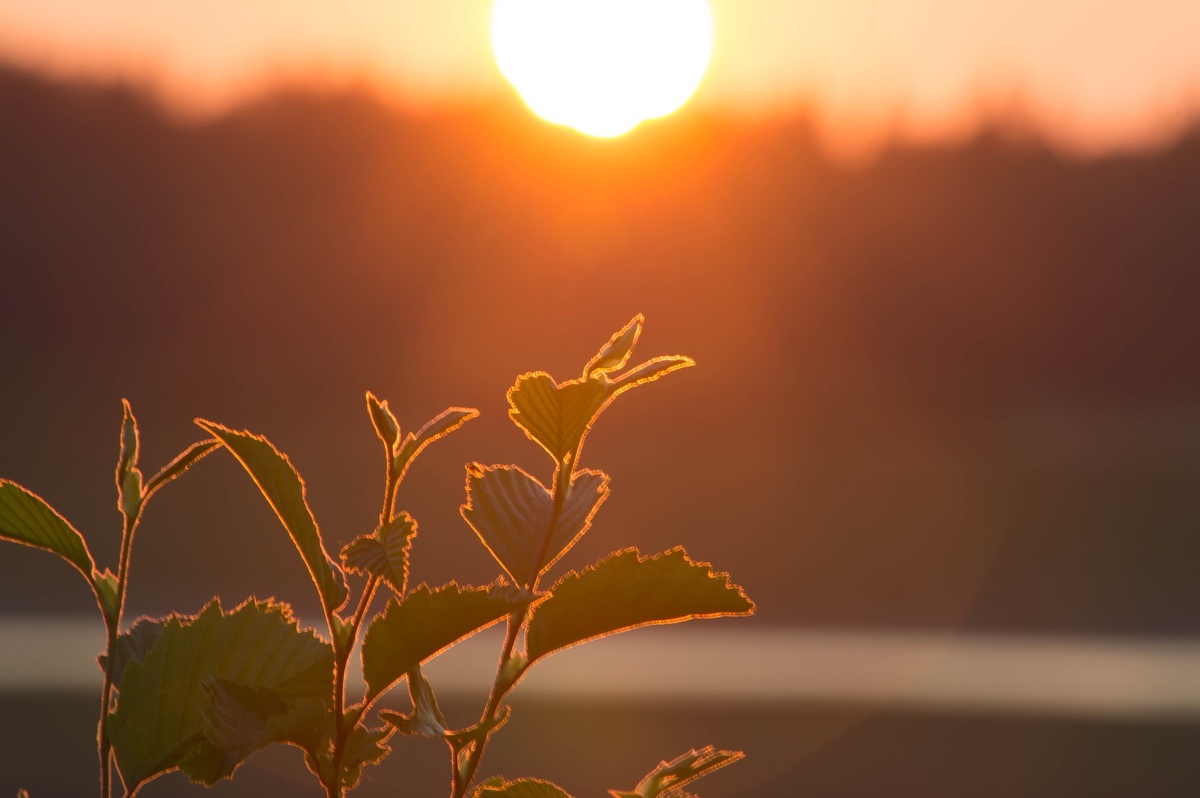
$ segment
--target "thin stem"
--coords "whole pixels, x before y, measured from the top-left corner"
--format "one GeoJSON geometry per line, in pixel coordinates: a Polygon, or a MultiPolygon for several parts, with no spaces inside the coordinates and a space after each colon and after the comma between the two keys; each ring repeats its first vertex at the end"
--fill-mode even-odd
{"type": "MultiPolygon", "coordinates": [[[[504,699],[519,681],[528,665],[506,677],[505,673],[521,630],[528,617],[528,608],[524,607],[509,616],[506,638],[499,660],[493,686],[480,723],[484,730],[479,738],[472,743],[466,764],[461,773],[457,761],[453,761],[452,798],[463,798],[475,777],[494,727],[490,726],[495,720],[504,699]]],[[[551,538],[560,516],[566,491],[569,486],[571,470],[575,457],[557,465],[553,479],[553,506],[551,518],[543,540],[534,575],[527,587],[531,590],[535,590],[548,550],[551,538]]]]}
{"type": "Polygon", "coordinates": [[[552,494],[553,507],[550,522],[544,536],[534,572],[531,582],[526,586],[531,590],[535,590],[546,560],[551,540],[560,515],[565,498],[566,491],[569,487],[573,458],[558,465],[555,470],[552,494]]]}
{"type": "MultiPolygon", "coordinates": [[[[509,616],[506,637],[500,657],[496,675],[488,701],[480,721],[481,725],[491,723],[494,719],[504,699],[519,679],[515,678],[509,680],[504,678],[504,670],[512,655],[520,630],[526,619],[527,608],[523,608],[509,616]]],[[[488,728],[472,745],[465,768],[460,770],[458,761],[452,761],[452,798],[462,798],[473,781],[492,731],[488,728]]]]}
{"type": "Polygon", "coordinates": [[[118,571],[118,578],[115,617],[110,619],[105,613],[107,632],[106,666],[102,694],[101,715],[98,732],[98,751],[100,763],[101,798],[110,798],[112,785],[111,742],[108,732],[108,720],[111,703],[117,656],[116,655],[128,577],[128,569],[133,537],[140,517],[140,508],[131,516],[125,515],[118,571]]]}
{"type": "MultiPolygon", "coordinates": [[[[368,579],[357,607],[350,621],[349,643],[344,651],[336,651],[333,700],[335,709],[336,723],[332,768],[334,783],[325,785],[329,798],[342,798],[342,760],[347,739],[345,703],[345,690],[346,672],[351,655],[358,639],[359,631],[377,590],[380,578],[373,573],[368,579]]],[[[389,524],[393,518],[395,498],[399,482],[395,469],[395,458],[389,450],[387,457],[385,491],[380,518],[381,527],[389,524]]],[[[329,615],[330,632],[336,642],[337,637],[334,633],[333,618],[329,615]]]]}

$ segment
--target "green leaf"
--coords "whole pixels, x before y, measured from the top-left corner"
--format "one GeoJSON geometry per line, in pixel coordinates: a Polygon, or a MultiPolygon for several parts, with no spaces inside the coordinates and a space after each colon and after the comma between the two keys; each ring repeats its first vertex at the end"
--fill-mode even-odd
{"type": "MultiPolygon", "coordinates": [[[[226,754],[228,760],[221,769],[231,774],[236,765],[262,746],[272,717],[284,715],[289,709],[287,702],[270,688],[244,684],[220,677],[214,677],[200,681],[205,698],[202,713],[204,731],[209,740],[226,754]]],[[[205,783],[212,783],[213,779],[206,778],[205,783]]]]}
{"type": "Polygon", "coordinates": [[[120,441],[120,453],[115,476],[119,495],[118,508],[127,519],[137,515],[143,499],[142,486],[142,476],[137,466],[139,451],[139,440],[137,424],[128,401],[123,399],[123,416],[120,441]]]}
{"type": "Polygon", "coordinates": [[[147,499],[162,486],[185,473],[191,466],[215,450],[222,444],[217,440],[205,440],[191,445],[153,476],[145,485],[143,501],[147,499]]]}
{"type": "Polygon", "coordinates": [[[113,574],[111,570],[106,568],[102,573],[94,568],[91,577],[98,604],[106,620],[110,622],[116,622],[121,614],[118,600],[119,584],[117,575],[113,574]]]}
{"type": "Polygon", "coordinates": [[[419,666],[415,666],[407,675],[407,679],[413,711],[406,715],[385,710],[380,712],[380,717],[396,728],[397,732],[406,736],[419,736],[435,738],[442,738],[447,734],[448,730],[445,718],[438,704],[431,685],[424,676],[419,666]]]}
{"type": "Polygon", "coordinates": [[[710,565],[691,561],[681,547],[643,560],[634,548],[619,552],[578,573],[568,573],[552,589],[550,597],[540,604],[534,613],[528,628],[527,653],[531,662],[558,650],[581,642],[650,624],[672,623],[697,618],[752,614],[754,606],[739,587],[729,584],[727,574],[713,574],[710,565]]]}
{"type": "Polygon", "coordinates": [[[343,751],[342,760],[342,786],[348,790],[354,788],[360,780],[362,768],[368,764],[376,764],[391,751],[386,742],[394,732],[392,728],[374,729],[357,724],[348,735],[343,751]]]}
{"type": "Polygon", "coordinates": [[[208,783],[229,774],[236,765],[220,745],[221,734],[210,734],[205,719],[206,708],[212,721],[212,701],[220,700],[219,709],[231,714],[230,705],[252,693],[262,699],[247,716],[263,709],[267,689],[287,705],[283,717],[314,701],[327,707],[333,690],[333,650],[310,631],[301,631],[286,606],[252,600],[225,614],[215,599],[196,618],[169,617],[143,661],[128,661],[118,685],[119,701],[109,720],[109,733],[123,779],[131,791],[151,778],[180,766],[191,778],[208,783]],[[220,679],[239,686],[226,689],[220,679]]]}
{"type": "MultiPolygon", "coordinates": [[[[131,662],[142,663],[162,632],[165,622],[159,619],[140,618],[130,630],[118,636],[115,652],[116,656],[113,675],[113,683],[119,685],[126,666],[131,662]]],[[[103,671],[107,666],[107,655],[101,654],[98,658],[100,667],[103,671]]]]}
{"type": "Polygon", "coordinates": [[[348,594],[343,573],[326,552],[316,523],[306,501],[304,483],[286,456],[280,452],[265,438],[246,431],[237,432],[213,422],[197,418],[196,423],[223,443],[248,472],[286,529],[303,558],[316,585],[327,613],[331,614],[345,604],[348,594]]]}
{"type": "Polygon", "coordinates": [[[620,369],[626,364],[640,335],[644,321],[644,316],[639,313],[624,327],[612,336],[606,345],[589,361],[584,370],[584,377],[590,376],[596,372],[609,373],[620,369]]]}
{"type": "Polygon", "coordinates": [[[406,512],[401,512],[388,524],[377,529],[372,535],[360,536],[342,549],[341,558],[347,571],[374,575],[388,583],[398,596],[403,596],[406,589],[408,574],[408,558],[412,539],[417,535],[417,522],[406,512]]]}
{"type": "Polygon", "coordinates": [[[610,794],[616,798],[655,798],[668,794],[673,798],[682,793],[683,786],[713,771],[744,758],[744,753],[735,751],[717,750],[711,745],[699,750],[692,750],[669,762],[663,762],[653,771],[644,778],[632,792],[610,790],[610,794]]]}
{"type": "Polygon", "coordinates": [[[575,457],[595,419],[615,396],[633,387],[655,380],[672,371],[694,365],[694,360],[684,356],[665,356],[654,358],[620,375],[615,373],[625,366],[640,335],[644,319],[639,313],[607,343],[586,365],[581,379],[558,383],[546,372],[534,372],[521,375],[508,393],[511,418],[529,437],[540,445],[561,465],[568,456],[575,457]]]}
{"type": "Polygon", "coordinates": [[[485,782],[472,794],[472,798],[571,798],[571,796],[559,787],[549,782],[536,779],[521,779],[505,783],[502,779],[498,782],[494,781],[485,782]]]}
{"type": "Polygon", "coordinates": [[[16,483],[0,479],[0,538],[9,540],[56,553],[75,566],[90,582],[95,569],[93,561],[83,537],[60,515],[41,498],[16,483]]]}
{"type": "Polygon", "coordinates": [[[550,567],[587,531],[595,514],[609,493],[608,476],[598,471],[584,470],[573,474],[569,490],[556,519],[552,494],[535,478],[516,466],[484,466],[474,463],[467,466],[467,503],[460,508],[462,516],[516,584],[532,585],[540,573],[550,567]]]}
{"type": "Polygon", "coordinates": [[[389,456],[394,455],[397,443],[400,437],[400,427],[390,409],[386,400],[380,402],[369,390],[366,395],[368,411],[377,434],[385,445],[389,456]]]}
{"type": "Polygon", "coordinates": [[[408,468],[418,455],[430,444],[454,431],[470,420],[478,416],[480,411],[472,408],[451,407],[429,421],[415,433],[409,433],[405,438],[396,455],[395,470],[398,479],[402,480],[408,468]]]}
{"type": "Polygon", "coordinates": [[[532,595],[499,581],[486,588],[460,588],[455,582],[436,589],[421,584],[401,601],[390,599],[384,612],[373,620],[365,634],[361,655],[368,702],[405,676],[416,667],[463,639],[495,623],[528,603],[532,595]]]}
{"type": "Polygon", "coordinates": [[[569,455],[575,455],[595,417],[611,397],[607,379],[592,377],[557,384],[550,375],[543,371],[521,375],[507,395],[510,406],[509,417],[525,431],[526,435],[543,447],[559,465],[569,455]]]}
{"type": "Polygon", "coordinates": [[[314,697],[284,699],[266,688],[250,688],[227,680],[213,679],[201,683],[205,690],[204,735],[182,755],[178,768],[193,781],[211,786],[221,779],[230,777],[239,765],[251,754],[272,743],[292,743],[305,750],[307,758],[317,758],[326,748],[331,717],[327,699],[321,700],[314,697]]]}

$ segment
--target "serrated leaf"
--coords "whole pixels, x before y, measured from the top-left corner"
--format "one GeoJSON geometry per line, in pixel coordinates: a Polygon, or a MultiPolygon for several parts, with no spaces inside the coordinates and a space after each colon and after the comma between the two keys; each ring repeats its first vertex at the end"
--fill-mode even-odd
{"type": "Polygon", "coordinates": [[[222,444],[216,439],[202,441],[192,444],[158,472],[147,482],[144,491],[144,500],[148,498],[162,486],[180,476],[196,463],[215,450],[222,444]]]}
{"type": "Polygon", "coordinates": [[[223,750],[205,734],[205,706],[209,698],[204,687],[219,678],[252,689],[266,688],[286,702],[314,701],[328,703],[332,694],[333,650],[310,631],[300,631],[287,606],[251,601],[226,614],[215,599],[195,618],[170,617],[142,662],[128,661],[118,686],[120,699],[109,720],[109,732],[120,771],[129,790],[160,774],[182,766],[192,779],[210,781],[232,772],[223,750]]]}
{"type": "Polygon", "coordinates": [[[285,455],[279,451],[264,437],[245,431],[237,432],[214,422],[198,419],[196,423],[219,440],[246,469],[286,529],[300,553],[316,585],[327,613],[331,614],[343,606],[348,596],[344,575],[326,552],[318,527],[306,501],[304,482],[285,455]]]}
{"type": "Polygon", "coordinates": [[[634,548],[621,551],[580,572],[567,573],[552,589],[550,597],[540,604],[534,613],[528,628],[527,653],[531,661],[577,643],[646,625],[672,623],[697,618],[752,614],[754,606],[739,587],[729,584],[727,575],[713,573],[710,565],[691,561],[681,547],[643,560],[634,548]]]}
{"type": "Polygon", "coordinates": [[[128,401],[122,399],[123,415],[120,439],[120,451],[115,477],[119,495],[118,508],[127,519],[136,515],[142,501],[142,476],[137,467],[139,452],[139,440],[137,424],[128,401]]]}
{"type": "Polygon", "coordinates": [[[572,798],[563,789],[549,782],[536,779],[521,779],[510,782],[505,782],[501,779],[499,783],[493,782],[485,782],[472,794],[472,798],[572,798]]]}
{"type": "Polygon", "coordinates": [[[381,527],[371,535],[358,537],[342,549],[341,556],[345,569],[351,572],[374,575],[386,581],[398,596],[403,596],[406,589],[408,574],[408,558],[412,540],[417,535],[417,523],[406,511],[395,516],[389,524],[381,527]]]}
{"type": "MultiPolygon", "coordinates": [[[[141,618],[126,632],[118,635],[115,653],[115,662],[113,674],[113,683],[119,685],[126,665],[131,662],[142,663],[163,630],[164,621],[152,618],[141,618]]],[[[102,654],[97,658],[102,671],[107,667],[107,655],[102,654]]]]}
{"type": "Polygon", "coordinates": [[[415,433],[409,433],[405,438],[396,455],[395,473],[398,479],[402,480],[409,466],[428,445],[456,430],[468,421],[479,416],[479,411],[473,408],[450,407],[429,421],[415,433]]]}
{"type": "Polygon", "coordinates": [[[396,728],[397,732],[406,736],[419,736],[435,738],[442,738],[447,734],[448,730],[445,718],[438,704],[431,686],[418,665],[407,674],[409,693],[413,708],[412,712],[407,715],[384,710],[380,712],[380,717],[396,728]]]}
{"type": "Polygon", "coordinates": [[[386,743],[393,733],[392,728],[373,729],[357,724],[348,736],[343,750],[342,761],[342,786],[348,790],[354,788],[360,780],[362,768],[366,765],[377,763],[391,751],[386,743]]]}
{"type": "Polygon", "coordinates": [[[632,792],[610,790],[610,794],[616,798],[655,798],[669,794],[671,798],[682,797],[682,787],[700,777],[743,758],[745,754],[736,751],[716,750],[712,745],[700,750],[692,750],[669,762],[661,762],[658,767],[644,778],[632,792]]]}
{"type": "Polygon", "coordinates": [[[610,338],[607,344],[589,361],[584,370],[584,376],[590,376],[596,372],[613,372],[623,367],[629,358],[641,332],[645,317],[639,313],[627,324],[610,338]]]}
{"type": "Polygon", "coordinates": [[[500,581],[486,588],[460,588],[455,582],[433,590],[423,583],[402,600],[390,599],[384,612],[372,621],[364,638],[361,657],[368,701],[385,691],[414,668],[466,637],[493,624],[528,603],[532,596],[525,594],[500,581]]]}
{"type": "Polygon", "coordinates": [[[517,585],[532,585],[540,573],[554,564],[588,529],[592,519],[609,493],[607,475],[598,471],[584,470],[573,474],[569,492],[555,520],[553,495],[535,478],[516,466],[485,466],[475,463],[467,466],[467,503],[460,508],[462,516],[517,585]]]}
{"type": "Polygon", "coordinates": [[[545,371],[521,375],[507,395],[510,406],[509,417],[533,440],[543,447],[559,465],[569,455],[574,455],[596,416],[611,396],[607,379],[592,377],[557,384],[545,371]]]}
{"type": "Polygon", "coordinates": [[[53,552],[64,558],[73,565],[90,581],[95,567],[86,543],[78,531],[39,496],[10,481],[0,479],[0,538],[53,552]]]}
{"type": "Polygon", "coordinates": [[[369,390],[366,395],[368,410],[375,430],[387,449],[389,456],[395,454],[396,444],[400,437],[400,427],[390,409],[386,400],[380,401],[369,390]]]}
{"type": "Polygon", "coordinates": [[[473,463],[467,466],[467,502],[460,510],[463,518],[516,584],[531,585],[542,572],[558,561],[592,525],[592,519],[608,495],[608,474],[586,469],[571,475],[570,490],[554,521],[554,498],[543,484],[516,466],[483,466],[473,463]]]}
{"type": "Polygon", "coordinates": [[[312,757],[314,751],[323,751],[322,745],[329,738],[326,733],[331,721],[327,700],[322,701],[312,697],[282,699],[265,688],[249,688],[229,682],[230,687],[219,694],[206,693],[205,732],[181,757],[179,768],[192,781],[210,786],[224,778],[232,776],[237,767],[251,754],[272,743],[290,742],[305,750],[307,757],[312,757]],[[219,709],[210,702],[224,701],[227,705],[219,709]],[[225,713],[221,718],[212,717],[215,712],[225,713]],[[283,711],[277,711],[280,705],[285,707],[283,711]]]}

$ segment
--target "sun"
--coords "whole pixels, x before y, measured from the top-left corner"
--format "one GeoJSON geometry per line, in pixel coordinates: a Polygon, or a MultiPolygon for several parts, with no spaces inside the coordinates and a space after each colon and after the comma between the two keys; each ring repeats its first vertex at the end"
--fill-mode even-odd
{"type": "Polygon", "coordinates": [[[707,0],[495,0],[492,18],[492,43],[498,67],[538,117],[598,137],[615,137],[627,132],[645,120],[665,116],[683,105],[697,89],[707,69],[713,46],[713,22],[707,0]]]}

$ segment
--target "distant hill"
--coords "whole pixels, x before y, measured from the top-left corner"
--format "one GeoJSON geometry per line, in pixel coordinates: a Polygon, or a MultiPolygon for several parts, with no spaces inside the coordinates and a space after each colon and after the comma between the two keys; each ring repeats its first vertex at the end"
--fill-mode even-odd
{"type": "MultiPolygon", "coordinates": [[[[511,104],[405,112],[366,95],[277,94],[204,124],[177,123],[129,88],[59,83],[10,70],[0,79],[0,474],[38,491],[98,540],[97,554],[112,561],[119,529],[112,483],[120,397],[129,396],[143,424],[144,459],[159,464],[200,434],[189,423],[197,415],[266,433],[299,464],[332,548],[371,527],[380,489],[378,453],[361,401],[365,389],[389,398],[405,426],[418,425],[448,404],[478,405],[485,416],[421,461],[400,500],[420,519],[416,578],[490,581],[497,569],[457,514],[466,460],[511,461],[545,471],[544,459],[505,418],[504,391],[518,373],[537,368],[572,377],[609,334],[639,310],[649,317],[640,352],[693,354],[701,366],[621,399],[599,423],[584,460],[613,474],[614,496],[565,566],[578,567],[621,545],[656,551],[678,543],[733,574],[759,603],[762,623],[952,626],[1117,632],[1194,632],[1200,613],[1200,490],[1200,130],[1164,150],[1095,160],[1068,159],[1039,144],[986,133],[958,147],[894,147],[860,169],[827,160],[804,117],[758,123],[684,113],[617,142],[592,141],[539,123],[511,104]]],[[[216,589],[229,600],[273,592],[311,609],[305,573],[262,501],[228,458],[214,458],[152,505],[135,551],[131,602],[147,611],[196,607],[216,589]]],[[[84,585],[45,554],[8,547],[0,557],[0,611],[86,611],[84,585]]]]}

